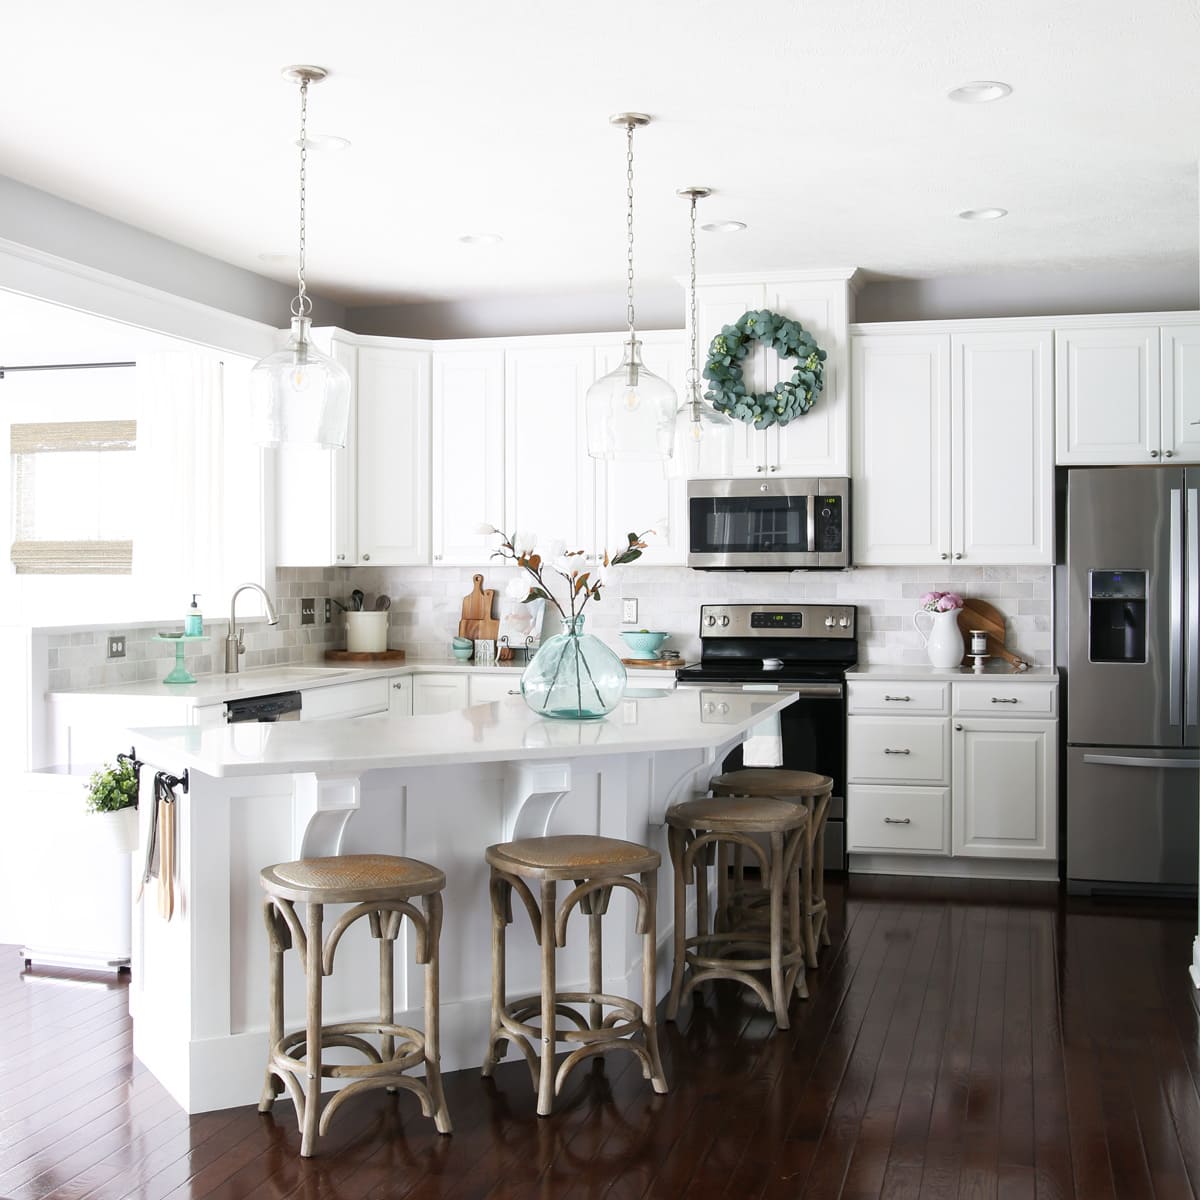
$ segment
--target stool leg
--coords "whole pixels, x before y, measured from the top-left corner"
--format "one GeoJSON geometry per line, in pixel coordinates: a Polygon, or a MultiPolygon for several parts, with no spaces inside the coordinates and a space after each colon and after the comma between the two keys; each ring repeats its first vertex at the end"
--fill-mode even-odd
{"type": "Polygon", "coordinates": [[[442,1085],[440,1070],[440,938],[443,908],[441,892],[435,892],[423,897],[428,953],[428,961],[425,966],[424,1000],[425,1004],[425,1061],[426,1083],[433,1103],[435,1126],[440,1134],[451,1134],[452,1127],[442,1085]]]}
{"type": "Polygon", "coordinates": [[[783,949],[783,917],[784,865],[783,834],[774,832],[770,836],[770,917],[769,932],[771,989],[777,1027],[786,1030],[789,1026],[787,1007],[789,998],[784,989],[784,975],[782,963],[783,949]]]}
{"type": "Polygon", "coordinates": [[[646,1050],[649,1060],[649,1070],[646,1074],[657,1094],[666,1094],[668,1089],[660,1058],[657,1037],[656,1002],[656,939],[657,921],[656,916],[657,870],[641,872],[640,880],[646,895],[646,924],[643,933],[643,981],[642,1022],[646,1050]]]}
{"type": "Polygon", "coordinates": [[[306,907],[307,944],[306,979],[306,1078],[304,1110],[302,1116],[301,1157],[310,1157],[315,1153],[318,1131],[322,1061],[322,994],[323,904],[309,903],[306,907]]]}
{"type": "Polygon", "coordinates": [[[816,820],[817,815],[816,806],[810,798],[806,803],[809,813],[809,820],[806,837],[807,843],[805,850],[802,875],[804,940],[806,961],[808,966],[817,967],[817,950],[816,919],[814,911],[814,862],[818,844],[821,840],[816,820]]]}
{"type": "Polygon", "coordinates": [[[674,891],[672,979],[666,1015],[666,1019],[672,1023],[676,1020],[681,997],[686,958],[686,882],[684,866],[684,858],[686,847],[684,830],[669,825],[668,830],[669,852],[673,868],[674,891]]]}
{"type": "MultiPolygon", "coordinates": [[[[603,991],[602,959],[602,918],[597,901],[598,897],[594,894],[590,899],[594,902],[589,907],[588,919],[589,931],[589,959],[588,990],[594,996],[603,991]]],[[[603,1005],[597,1001],[589,1003],[589,1024],[592,1029],[600,1029],[603,1019],[603,1005]]]]}
{"type": "Polygon", "coordinates": [[[816,845],[814,889],[814,901],[817,911],[817,920],[820,936],[820,945],[830,945],[831,941],[828,929],[828,911],[824,890],[824,871],[825,853],[824,832],[830,799],[826,796],[820,803],[820,818],[816,835],[816,845]]]}
{"type": "MultiPolygon", "coordinates": [[[[804,951],[805,944],[802,910],[801,889],[798,885],[797,875],[794,866],[792,876],[787,881],[785,889],[785,897],[788,907],[789,949],[804,951]]],[[[806,969],[805,958],[803,954],[795,968],[795,990],[801,998],[807,999],[809,994],[806,981],[806,969]]],[[[792,834],[791,839],[799,839],[800,843],[798,856],[802,864],[808,853],[807,835],[808,831],[806,827],[792,834]]],[[[795,840],[786,851],[791,851],[795,846],[795,840]]],[[[803,865],[801,865],[800,876],[802,876],[803,865]]]]}
{"type": "MultiPolygon", "coordinates": [[[[372,931],[377,936],[379,943],[379,953],[380,1023],[386,1025],[393,1024],[395,1015],[394,1002],[394,940],[387,937],[383,925],[384,919],[394,919],[394,914],[372,914],[372,931]]],[[[389,1062],[395,1055],[395,1038],[384,1034],[381,1038],[381,1056],[384,1062],[389,1062]]],[[[396,1088],[387,1088],[391,1092],[395,1092],[396,1088]]]]}
{"type": "Polygon", "coordinates": [[[490,1078],[498,1061],[498,1045],[507,1040],[501,1020],[501,1015],[505,1002],[506,980],[506,936],[508,907],[510,903],[511,886],[497,877],[493,870],[490,883],[492,910],[492,987],[489,1037],[487,1051],[481,1073],[484,1078],[490,1078]]]}
{"type": "Polygon", "coordinates": [[[259,1111],[263,1113],[271,1111],[274,1101],[282,1088],[282,1083],[272,1067],[273,1054],[283,1036],[284,1006],[283,981],[284,947],[284,931],[286,927],[272,899],[267,896],[264,909],[270,946],[268,969],[268,1014],[269,1020],[268,1039],[268,1064],[262,1093],[259,1104],[259,1111]]]}
{"type": "Polygon", "coordinates": [[[540,1064],[537,1112],[539,1116],[548,1116],[553,1110],[556,1038],[556,1022],[555,923],[557,886],[555,880],[543,880],[541,888],[541,1009],[542,1050],[540,1064]]]}

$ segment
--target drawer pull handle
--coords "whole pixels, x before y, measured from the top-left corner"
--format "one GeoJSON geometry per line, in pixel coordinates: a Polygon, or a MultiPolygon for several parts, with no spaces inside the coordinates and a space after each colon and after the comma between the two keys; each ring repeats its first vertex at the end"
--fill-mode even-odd
{"type": "Polygon", "coordinates": [[[899,749],[885,748],[884,751],[885,755],[911,755],[911,750],[906,748],[904,749],[899,749]]]}
{"type": "Polygon", "coordinates": [[[506,694],[510,696],[516,696],[522,694],[520,689],[509,689],[506,694]]]}
{"type": "Polygon", "coordinates": [[[900,818],[900,819],[889,817],[884,818],[885,823],[901,825],[907,825],[911,824],[911,818],[900,818]]]}
{"type": "Polygon", "coordinates": [[[911,702],[911,697],[907,695],[901,696],[885,695],[884,700],[888,702],[911,702]]]}
{"type": "Polygon", "coordinates": [[[991,703],[1014,704],[1020,703],[1019,702],[1018,698],[1012,697],[1013,698],[991,697],[991,703]]]}

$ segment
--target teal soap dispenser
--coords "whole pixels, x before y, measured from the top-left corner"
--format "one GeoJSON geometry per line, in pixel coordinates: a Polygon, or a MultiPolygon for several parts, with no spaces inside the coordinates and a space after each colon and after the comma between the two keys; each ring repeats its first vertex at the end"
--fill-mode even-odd
{"type": "Polygon", "coordinates": [[[192,594],[192,602],[185,616],[184,629],[185,636],[202,637],[203,629],[201,611],[197,603],[197,594],[192,594]]]}

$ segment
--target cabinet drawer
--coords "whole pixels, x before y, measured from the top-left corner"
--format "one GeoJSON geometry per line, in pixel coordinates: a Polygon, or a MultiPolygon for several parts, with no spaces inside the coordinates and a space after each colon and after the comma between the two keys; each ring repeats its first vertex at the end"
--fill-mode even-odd
{"type": "Polygon", "coordinates": [[[950,783],[950,743],[948,719],[926,719],[904,720],[856,715],[847,721],[847,779],[852,782],[942,784],[950,783]]]}
{"type": "Polygon", "coordinates": [[[999,679],[994,681],[970,681],[958,682],[954,684],[953,715],[972,715],[992,717],[1016,717],[1046,719],[1056,717],[1057,684],[1053,681],[1037,682],[1022,682],[1018,680],[999,679]]]}
{"type": "Polygon", "coordinates": [[[849,681],[847,703],[849,713],[886,713],[903,716],[924,715],[946,715],[949,711],[950,686],[947,681],[849,681]]]}
{"type": "Polygon", "coordinates": [[[950,854],[950,795],[949,788],[861,786],[850,786],[847,790],[846,838],[848,852],[888,852],[950,854]]]}
{"type": "Polygon", "coordinates": [[[389,707],[389,682],[385,676],[371,679],[306,689],[302,693],[301,720],[313,720],[358,717],[387,711],[389,707]]]}

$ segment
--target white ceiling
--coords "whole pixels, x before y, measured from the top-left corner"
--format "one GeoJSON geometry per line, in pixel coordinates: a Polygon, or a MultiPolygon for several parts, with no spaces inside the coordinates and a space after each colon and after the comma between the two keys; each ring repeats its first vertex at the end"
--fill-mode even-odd
{"type": "Polygon", "coordinates": [[[700,205],[701,221],[734,218],[749,223],[743,234],[700,236],[700,273],[857,266],[883,277],[918,278],[1013,269],[1158,269],[1197,257],[1200,126],[1200,0],[767,0],[743,5],[702,0],[433,0],[358,0],[340,5],[299,0],[207,0],[201,5],[145,0],[63,0],[6,5],[0,172],[236,265],[287,280],[290,268],[261,262],[263,252],[295,253],[298,94],[278,73],[289,62],[323,64],[331,77],[310,92],[310,131],[349,137],[352,149],[310,156],[309,273],[312,290],[348,305],[613,290],[624,278],[624,132],[607,124],[611,112],[641,109],[655,120],[636,135],[637,279],[656,287],[687,270],[687,209],[676,188],[706,184],[716,193],[700,205]],[[951,104],[949,89],[978,78],[1010,82],[1013,96],[992,105],[951,104]],[[1010,210],[1000,222],[961,222],[956,212],[989,205],[1010,210]],[[503,245],[470,249],[456,239],[472,232],[502,233],[503,245]]]}

